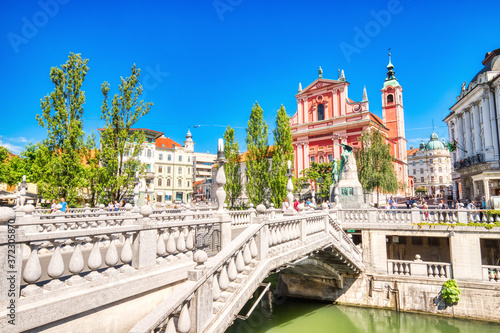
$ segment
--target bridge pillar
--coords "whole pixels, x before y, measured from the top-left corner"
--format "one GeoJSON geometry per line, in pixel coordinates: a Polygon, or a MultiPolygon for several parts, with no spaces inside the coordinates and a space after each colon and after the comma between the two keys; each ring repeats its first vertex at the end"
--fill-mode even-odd
{"type": "MultiPolygon", "coordinates": [[[[212,318],[213,314],[213,305],[212,284],[218,282],[212,276],[199,287],[195,292],[190,302],[190,309],[189,307],[191,322],[191,328],[190,332],[203,332],[203,331],[212,318]]],[[[195,269],[188,272],[188,280],[193,281],[199,280],[204,275],[204,270],[195,269]]]]}
{"type": "Polygon", "coordinates": [[[386,236],[384,231],[367,230],[362,230],[363,261],[365,265],[367,271],[372,273],[387,274],[387,259],[386,236]]]}
{"type": "Polygon", "coordinates": [[[450,252],[453,271],[453,278],[457,280],[474,281],[482,281],[482,267],[481,254],[480,239],[478,235],[474,233],[467,233],[451,232],[449,237],[450,243],[450,252]]]}
{"type": "MultiPolygon", "coordinates": [[[[267,225],[264,225],[260,230],[256,238],[256,243],[258,250],[258,254],[256,259],[260,261],[266,258],[267,258],[268,253],[269,229],[267,225]]],[[[256,222],[254,223],[259,223],[264,219],[261,217],[256,217],[254,221],[256,222]]]]}
{"type": "MultiPolygon", "coordinates": [[[[15,312],[15,307],[12,302],[17,302],[20,295],[20,290],[22,266],[22,251],[21,244],[15,242],[17,235],[23,231],[14,228],[10,222],[14,222],[16,218],[16,213],[11,208],[1,207],[0,210],[0,238],[4,240],[3,244],[0,245],[0,305],[3,311],[5,308],[10,314],[13,307],[15,312]]],[[[11,319],[7,314],[7,320],[11,319]]]]}
{"type": "Polygon", "coordinates": [[[155,223],[150,220],[149,216],[152,212],[151,207],[147,206],[143,206],[140,210],[141,215],[143,215],[143,219],[138,222],[146,226],[149,226],[153,229],[147,229],[139,231],[134,241],[134,246],[136,250],[133,252],[132,263],[132,267],[139,269],[156,265],[156,253],[157,235],[157,231],[155,227],[155,223]]]}
{"type": "Polygon", "coordinates": [[[223,249],[231,243],[232,239],[231,223],[231,219],[229,215],[227,214],[217,214],[220,221],[221,229],[221,250],[223,249]]]}

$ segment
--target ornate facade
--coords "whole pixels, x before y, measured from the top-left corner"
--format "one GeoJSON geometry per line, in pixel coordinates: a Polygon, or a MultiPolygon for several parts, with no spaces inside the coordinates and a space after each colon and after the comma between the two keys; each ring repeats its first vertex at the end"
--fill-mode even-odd
{"type": "Polygon", "coordinates": [[[408,163],[409,175],[414,177],[414,188],[425,188],[427,194],[436,195],[447,196],[451,194],[450,186],[452,185],[451,178],[451,164],[450,153],[447,147],[444,143],[440,141],[436,133],[432,133],[430,140],[426,145],[423,141],[418,149],[411,148],[407,153],[408,159],[408,163]]]}
{"type": "Polygon", "coordinates": [[[394,158],[394,167],[401,187],[400,194],[404,195],[408,187],[408,181],[407,164],[402,89],[395,76],[394,67],[389,59],[388,72],[382,90],[382,111],[383,119],[370,112],[366,89],[363,92],[363,100],[356,102],[348,97],[348,85],[343,72],[338,80],[324,79],[321,66],[319,70],[319,77],[303,90],[300,84],[297,96],[297,112],[290,119],[295,159],[294,164],[296,177],[302,176],[301,171],[309,167],[311,162],[326,162],[340,158],[342,150],[339,143],[345,143],[355,147],[359,147],[359,138],[363,130],[372,129],[382,132],[391,148],[391,153],[394,158]]]}
{"type": "Polygon", "coordinates": [[[455,199],[485,200],[489,207],[491,195],[500,195],[499,134],[499,125],[498,116],[500,104],[500,48],[487,53],[482,63],[484,67],[476,74],[468,85],[464,82],[456,103],[450,108],[451,112],[444,120],[448,125],[450,141],[453,149],[451,156],[453,168],[452,176],[455,199]]]}

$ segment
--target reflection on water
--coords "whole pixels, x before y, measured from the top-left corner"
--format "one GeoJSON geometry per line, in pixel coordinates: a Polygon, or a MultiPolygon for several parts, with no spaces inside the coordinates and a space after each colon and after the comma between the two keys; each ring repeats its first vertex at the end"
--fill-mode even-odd
{"type": "Polygon", "coordinates": [[[244,321],[238,319],[226,332],[231,333],[257,333],[261,332],[280,333],[304,332],[309,333],[373,333],[377,332],[390,333],[396,332],[411,333],[487,333],[500,332],[500,324],[462,320],[436,316],[405,313],[398,313],[389,310],[373,309],[335,305],[313,302],[287,299],[286,301],[278,300],[273,306],[272,314],[264,308],[257,307],[251,317],[244,321]]]}

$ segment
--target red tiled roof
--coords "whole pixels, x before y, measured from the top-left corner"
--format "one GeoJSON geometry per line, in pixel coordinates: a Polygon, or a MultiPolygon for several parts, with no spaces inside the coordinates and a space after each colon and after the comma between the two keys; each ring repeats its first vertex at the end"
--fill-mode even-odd
{"type": "Polygon", "coordinates": [[[195,182],[194,181],[193,186],[201,185],[204,181],[205,180],[200,180],[195,182]]]}
{"type": "Polygon", "coordinates": [[[413,148],[415,149],[411,149],[407,150],[407,156],[411,156],[415,155],[418,150],[419,152],[419,148],[413,148]]]}
{"type": "MultiPolygon", "coordinates": [[[[244,162],[246,161],[246,157],[249,153],[249,151],[247,151],[242,154],[240,154],[240,161],[238,162],[244,162]]],[[[268,156],[266,157],[271,158],[273,155],[274,149],[274,145],[270,146],[269,145],[268,156]]]]}
{"type": "Polygon", "coordinates": [[[161,148],[169,148],[180,147],[182,146],[178,143],[167,137],[168,138],[162,137],[155,139],[155,141],[156,147],[161,148]]]}

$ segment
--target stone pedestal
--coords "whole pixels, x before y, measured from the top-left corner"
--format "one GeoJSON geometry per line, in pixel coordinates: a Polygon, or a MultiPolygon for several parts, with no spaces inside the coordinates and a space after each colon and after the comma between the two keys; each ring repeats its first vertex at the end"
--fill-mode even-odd
{"type": "Polygon", "coordinates": [[[330,201],[339,204],[343,208],[369,208],[369,205],[364,202],[364,195],[362,186],[358,179],[356,162],[354,156],[351,154],[346,154],[347,160],[341,173],[337,184],[331,186],[330,191],[330,201]],[[335,195],[338,195],[338,203],[335,199],[335,195]]]}

